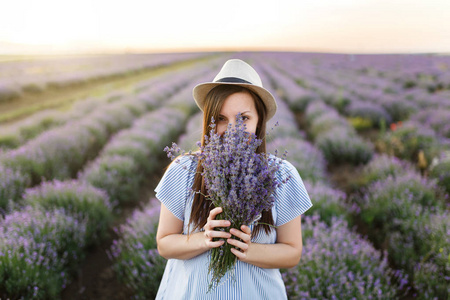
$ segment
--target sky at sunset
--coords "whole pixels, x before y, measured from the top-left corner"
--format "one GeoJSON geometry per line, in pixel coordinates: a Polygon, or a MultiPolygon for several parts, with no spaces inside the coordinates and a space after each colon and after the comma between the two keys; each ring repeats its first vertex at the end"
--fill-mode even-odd
{"type": "Polygon", "coordinates": [[[397,53],[450,52],[450,0],[334,0],[258,1],[230,0],[226,1],[200,0],[177,1],[173,0],[129,0],[125,1],[103,0],[81,0],[73,1],[51,0],[1,0],[0,33],[0,54],[33,53],[121,52],[231,50],[277,50],[348,53],[397,53]]]}

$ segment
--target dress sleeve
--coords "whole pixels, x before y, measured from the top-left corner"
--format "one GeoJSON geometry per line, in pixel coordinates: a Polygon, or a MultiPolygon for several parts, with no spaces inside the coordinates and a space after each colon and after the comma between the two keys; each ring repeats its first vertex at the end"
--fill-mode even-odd
{"type": "Polygon", "coordinates": [[[276,226],[280,226],[292,220],[298,216],[301,215],[313,206],[310,199],[303,182],[296,168],[292,164],[285,160],[280,171],[279,172],[278,179],[283,179],[290,174],[291,178],[277,189],[274,195],[275,197],[275,202],[277,213],[276,222],[276,226]]]}
{"type": "Polygon", "coordinates": [[[187,156],[179,158],[179,163],[175,160],[170,164],[159,183],[155,189],[157,199],[166,206],[173,215],[182,221],[184,221],[184,215],[186,200],[189,194],[189,189],[191,188],[188,183],[191,161],[187,156]]]}

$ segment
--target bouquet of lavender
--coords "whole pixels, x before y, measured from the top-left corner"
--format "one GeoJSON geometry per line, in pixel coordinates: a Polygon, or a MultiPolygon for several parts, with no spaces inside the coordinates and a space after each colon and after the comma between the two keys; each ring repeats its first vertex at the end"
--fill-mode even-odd
{"type": "MultiPolygon", "coordinates": [[[[236,126],[228,125],[228,130],[222,135],[215,133],[215,122],[212,118],[210,134],[205,136],[205,145],[201,146],[199,142],[200,151],[195,153],[189,152],[192,159],[204,165],[202,174],[207,191],[206,198],[210,200],[215,207],[222,207],[223,211],[215,218],[228,220],[232,223],[228,229],[221,228],[216,230],[228,230],[232,228],[239,229],[243,225],[255,224],[261,218],[262,212],[270,210],[275,202],[273,194],[276,188],[287,181],[288,177],[281,181],[277,180],[275,174],[280,168],[282,161],[277,156],[266,153],[256,153],[257,148],[262,143],[262,139],[258,139],[255,134],[248,133],[242,117],[238,113],[236,126]]],[[[230,250],[232,245],[225,243],[220,247],[212,249],[209,271],[212,276],[212,280],[209,285],[208,291],[217,286],[223,276],[234,267],[237,258],[230,250]]],[[[174,142],[171,148],[167,147],[164,149],[172,160],[182,151],[174,142]]]]}

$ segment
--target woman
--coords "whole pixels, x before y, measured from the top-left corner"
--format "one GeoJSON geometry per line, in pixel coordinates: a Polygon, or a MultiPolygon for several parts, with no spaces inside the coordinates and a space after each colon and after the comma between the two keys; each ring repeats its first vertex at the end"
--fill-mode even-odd
{"type": "MultiPolygon", "coordinates": [[[[267,224],[275,225],[276,229],[269,225],[243,226],[239,230],[233,229],[228,232],[214,230],[214,228],[231,226],[229,220],[216,220],[216,216],[223,210],[219,207],[211,207],[202,194],[207,193],[201,175],[202,167],[183,155],[178,163],[171,163],[156,189],[156,196],[161,202],[161,210],[157,236],[158,252],[168,260],[156,299],[287,299],[286,290],[278,268],[289,268],[298,264],[302,250],[301,215],[312,206],[311,202],[298,172],[289,162],[285,161],[277,175],[281,180],[288,172],[293,176],[275,192],[275,203],[271,211],[264,212],[260,221],[267,224]],[[233,281],[232,274],[225,275],[218,287],[207,293],[210,278],[208,274],[209,253],[212,248],[221,246],[225,241],[240,249],[231,250],[238,260],[235,267],[233,281]],[[190,187],[203,192],[194,194],[189,192],[190,187]],[[241,240],[232,239],[232,234],[241,240]],[[224,238],[214,242],[213,238],[224,238]]],[[[213,82],[200,84],[195,87],[193,93],[197,105],[204,112],[202,141],[204,145],[204,135],[208,134],[211,117],[215,118],[217,132],[222,135],[230,122],[234,127],[236,115],[241,113],[245,121],[247,131],[254,133],[260,138],[264,137],[267,121],[274,116],[277,106],[274,97],[264,88],[257,72],[249,65],[241,60],[233,59],[226,62],[213,82]]],[[[265,141],[256,152],[265,152],[265,141]]]]}

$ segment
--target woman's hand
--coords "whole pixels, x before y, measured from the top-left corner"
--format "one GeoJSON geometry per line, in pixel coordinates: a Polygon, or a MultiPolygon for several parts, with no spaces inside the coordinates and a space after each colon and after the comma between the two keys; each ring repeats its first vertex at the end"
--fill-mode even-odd
{"type": "Polygon", "coordinates": [[[227,232],[223,231],[214,230],[215,227],[227,227],[231,225],[231,222],[226,220],[215,220],[217,215],[222,212],[222,207],[218,207],[211,210],[207,220],[207,222],[203,228],[204,230],[205,242],[207,247],[211,249],[211,248],[215,248],[220,246],[224,244],[225,240],[230,238],[231,234],[227,232]],[[213,238],[224,238],[220,240],[214,241],[213,242],[213,238]]]}
{"type": "Polygon", "coordinates": [[[244,262],[247,257],[247,252],[249,247],[251,243],[251,230],[248,226],[244,225],[242,225],[240,230],[233,228],[229,232],[241,240],[229,238],[228,237],[227,242],[228,244],[235,246],[240,249],[240,250],[233,248],[231,248],[231,252],[240,260],[244,262]]]}

